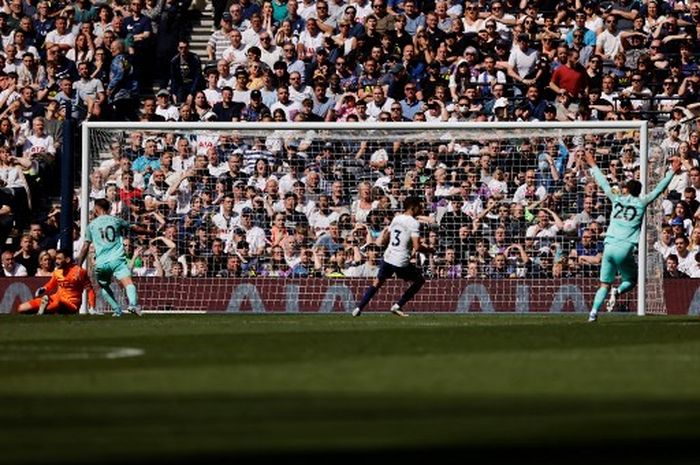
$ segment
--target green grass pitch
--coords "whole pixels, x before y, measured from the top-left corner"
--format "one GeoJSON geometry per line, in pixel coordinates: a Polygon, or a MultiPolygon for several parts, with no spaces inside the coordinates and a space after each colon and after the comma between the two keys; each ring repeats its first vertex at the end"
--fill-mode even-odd
{"type": "Polygon", "coordinates": [[[700,320],[690,317],[602,316],[598,324],[585,324],[586,316],[415,315],[408,319],[368,314],[354,320],[346,315],[227,315],[110,317],[0,317],[0,463],[203,463],[237,459],[237,463],[336,463],[342,458],[356,463],[376,460],[385,463],[438,463],[457,456],[459,463],[496,463],[493,459],[510,453],[520,455],[514,463],[698,463],[698,452],[686,452],[700,440],[700,320]]]}

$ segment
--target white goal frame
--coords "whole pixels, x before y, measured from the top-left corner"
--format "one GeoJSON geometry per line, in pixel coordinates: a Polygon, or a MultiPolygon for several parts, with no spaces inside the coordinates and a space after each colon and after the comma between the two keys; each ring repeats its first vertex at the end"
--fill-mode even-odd
{"type": "MultiPolygon", "coordinates": [[[[637,130],[640,134],[640,176],[642,184],[642,195],[647,193],[649,140],[649,125],[647,121],[587,121],[565,122],[513,122],[415,123],[411,122],[315,123],[304,122],[296,123],[204,122],[189,123],[177,122],[83,122],[81,132],[81,181],[80,185],[81,207],[80,223],[82,238],[86,232],[89,216],[88,210],[90,185],[89,134],[91,129],[144,130],[156,130],[166,128],[170,130],[223,130],[227,129],[266,130],[356,130],[360,129],[371,130],[420,130],[424,131],[475,130],[558,130],[584,129],[615,131],[637,130]]],[[[639,240],[638,251],[637,315],[645,316],[646,300],[645,290],[647,270],[646,214],[639,240]]]]}

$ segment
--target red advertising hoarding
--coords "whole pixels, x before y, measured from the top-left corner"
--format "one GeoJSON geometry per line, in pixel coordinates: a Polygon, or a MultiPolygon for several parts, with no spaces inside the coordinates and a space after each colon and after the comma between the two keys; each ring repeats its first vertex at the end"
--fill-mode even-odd
{"type": "MultiPolygon", "coordinates": [[[[215,313],[315,313],[350,312],[371,280],[367,279],[289,279],[261,278],[244,279],[158,278],[143,278],[137,280],[142,307],[146,310],[175,311],[203,311],[215,313]]],[[[596,279],[576,280],[489,280],[442,279],[427,281],[423,289],[406,308],[415,312],[464,313],[472,312],[491,313],[495,312],[536,313],[588,312],[597,284],[596,279]]],[[[695,297],[700,280],[669,280],[664,283],[669,314],[700,314],[700,296],[695,297]]],[[[19,303],[32,298],[35,290],[45,282],[47,278],[0,278],[0,313],[13,313],[19,303]]],[[[367,311],[387,311],[408,284],[392,279],[372,301],[367,311]]],[[[629,296],[629,308],[636,309],[635,292],[629,296]]]]}

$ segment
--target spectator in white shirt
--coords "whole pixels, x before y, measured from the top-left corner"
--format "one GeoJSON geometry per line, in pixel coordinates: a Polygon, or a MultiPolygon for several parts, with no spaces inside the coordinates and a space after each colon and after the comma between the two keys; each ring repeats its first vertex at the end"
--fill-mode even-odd
{"type": "Polygon", "coordinates": [[[12,251],[7,250],[2,253],[2,276],[9,277],[27,277],[27,270],[23,265],[16,263],[14,256],[12,251]]]}
{"type": "Polygon", "coordinates": [[[270,111],[274,114],[275,110],[280,109],[285,113],[286,117],[286,121],[292,121],[300,109],[299,103],[292,101],[289,96],[290,95],[289,88],[285,85],[280,85],[277,90],[278,101],[270,107],[270,111]]]}
{"type": "Polygon", "coordinates": [[[44,132],[45,125],[45,121],[43,117],[36,117],[32,122],[32,129],[30,134],[23,143],[23,158],[32,162],[33,166],[32,170],[38,170],[42,169],[42,164],[46,163],[46,158],[53,160],[56,153],[56,149],[53,137],[44,132]]]}
{"type": "Polygon", "coordinates": [[[48,33],[45,40],[45,48],[48,49],[57,44],[63,52],[66,53],[73,48],[75,41],[75,35],[67,29],[67,22],[65,17],[58,16],[55,21],[55,29],[48,33]]]}
{"type": "Polygon", "coordinates": [[[309,98],[313,98],[313,91],[310,86],[304,85],[303,78],[299,72],[295,71],[290,74],[289,80],[290,84],[289,91],[290,99],[300,105],[305,99],[309,98]]]}
{"type": "Polygon", "coordinates": [[[517,203],[528,204],[539,200],[543,200],[546,195],[546,188],[542,185],[537,186],[536,181],[536,174],[534,170],[527,170],[525,177],[525,183],[518,187],[513,197],[513,202],[517,203]]]}
{"type": "Polygon", "coordinates": [[[163,117],[168,121],[179,121],[179,112],[178,108],[171,104],[170,99],[170,92],[166,89],[160,89],[156,95],[157,99],[157,105],[155,113],[163,117]]]}
{"type": "Polygon", "coordinates": [[[237,67],[245,65],[247,62],[246,47],[242,42],[242,33],[235,29],[230,32],[229,36],[231,43],[229,47],[223,52],[222,59],[226,61],[230,67],[230,68],[235,70],[237,67]]]}
{"type": "Polygon", "coordinates": [[[673,234],[671,226],[666,225],[662,227],[660,238],[655,242],[653,246],[654,250],[658,252],[666,259],[670,254],[675,253],[675,248],[673,234]]]}
{"type": "Polygon", "coordinates": [[[526,238],[537,238],[540,242],[540,247],[546,247],[552,241],[559,231],[563,229],[563,223],[556,213],[549,209],[543,208],[537,214],[537,222],[528,228],[526,232],[526,238]]]}
{"type": "Polygon", "coordinates": [[[280,60],[281,56],[281,48],[276,45],[273,41],[270,32],[266,31],[260,32],[260,39],[261,61],[267,65],[271,70],[275,63],[280,60]]]}
{"type": "Polygon", "coordinates": [[[212,107],[216,104],[222,101],[222,92],[220,87],[218,87],[219,75],[217,70],[209,70],[206,74],[206,80],[207,82],[206,87],[203,91],[207,101],[212,107]]]}
{"type": "Polygon", "coordinates": [[[220,90],[226,87],[235,87],[236,81],[236,77],[231,73],[229,64],[226,60],[222,59],[217,62],[217,67],[218,77],[217,86],[220,90]]]}
{"type": "Polygon", "coordinates": [[[251,256],[258,256],[264,253],[266,243],[266,239],[264,230],[258,226],[254,226],[252,220],[252,210],[247,207],[242,210],[240,221],[240,225],[245,233],[245,239],[249,246],[249,252],[251,256]]]}
{"type": "Polygon", "coordinates": [[[375,86],[373,90],[373,100],[367,104],[367,113],[372,120],[377,120],[381,112],[385,112],[390,113],[391,106],[394,102],[394,99],[390,97],[386,97],[383,88],[380,86],[375,86]]]}
{"type": "Polygon", "coordinates": [[[245,44],[246,48],[254,47],[259,47],[261,43],[260,38],[260,34],[266,30],[263,27],[263,23],[261,15],[258,13],[254,13],[250,19],[250,26],[243,31],[242,36],[242,42],[245,44]]]}
{"type": "Polygon", "coordinates": [[[0,108],[5,107],[10,105],[17,100],[19,100],[21,96],[19,92],[17,92],[17,86],[18,78],[17,73],[11,72],[6,75],[6,87],[0,93],[0,108]]]}
{"type": "Polygon", "coordinates": [[[617,30],[617,18],[609,14],[605,19],[605,23],[606,29],[598,35],[596,43],[596,55],[600,55],[611,62],[617,54],[622,50],[622,46],[620,37],[621,31],[617,30]]]}
{"type": "Polygon", "coordinates": [[[679,263],[678,268],[679,270],[689,274],[693,269],[696,265],[695,254],[691,253],[688,248],[689,244],[689,239],[685,236],[680,236],[675,238],[675,254],[677,255],[679,263]]]}

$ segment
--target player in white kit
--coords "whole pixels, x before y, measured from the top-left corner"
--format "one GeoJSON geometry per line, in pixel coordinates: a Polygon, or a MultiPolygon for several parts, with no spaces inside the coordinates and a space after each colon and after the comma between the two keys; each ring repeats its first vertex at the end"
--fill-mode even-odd
{"type": "Polygon", "coordinates": [[[394,275],[406,281],[412,281],[411,285],[391,308],[391,312],[402,317],[408,317],[406,313],[401,310],[404,305],[417,294],[425,282],[422,272],[409,261],[413,255],[420,252],[430,254],[433,250],[420,244],[420,225],[416,218],[422,213],[423,207],[422,201],[417,197],[407,197],[404,202],[404,213],[395,216],[388,228],[383,231],[380,237],[380,243],[387,246],[384,256],[384,260],[372,285],[368,287],[359,303],[352,313],[353,317],[359,316],[362,311],[388,279],[394,275]]]}

